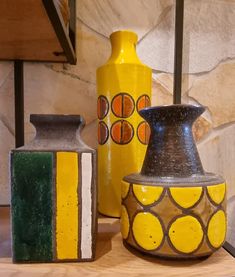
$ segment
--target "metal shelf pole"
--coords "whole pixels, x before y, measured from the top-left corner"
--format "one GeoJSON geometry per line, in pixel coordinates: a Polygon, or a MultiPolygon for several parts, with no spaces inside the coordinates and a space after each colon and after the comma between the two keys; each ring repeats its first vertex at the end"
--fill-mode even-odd
{"type": "Polygon", "coordinates": [[[16,60],[15,62],[14,60],[14,83],[15,103],[15,147],[19,147],[24,145],[24,76],[23,61],[16,60]]]}
{"type": "Polygon", "coordinates": [[[181,96],[182,76],[182,62],[183,42],[183,31],[184,11],[184,0],[176,0],[175,15],[175,38],[174,59],[174,80],[173,99],[173,103],[176,104],[181,104],[181,96]]]}

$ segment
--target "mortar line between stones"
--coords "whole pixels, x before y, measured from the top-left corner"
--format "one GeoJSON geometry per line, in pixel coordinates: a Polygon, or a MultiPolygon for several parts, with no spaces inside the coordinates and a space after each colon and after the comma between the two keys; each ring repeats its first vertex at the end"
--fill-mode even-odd
{"type": "Polygon", "coordinates": [[[235,57],[225,57],[227,58],[223,58],[216,63],[211,69],[199,72],[194,72],[196,73],[191,72],[185,73],[184,74],[192,75],[198,77],[206,77],[206,75],[212,72],[213,71],[219,66],[223,64],[226,64],[226,62],[231,62],[235,61],[235,57]],[[203,76],[204,74],[205,76],[203,76]]]}
{"type": "Polygon", "coordinates": [[[77,17],[76,19],[79,21],[85,26],[89,29],[103,38],[107,39],[108,40],[110,39],[104,35],[91,27],[82,20],[81,18],[77,17]]]}
{"type": "Polygon", "coordinates": [[[0,119],[5,127],[6,127],[10,134],[14,137],[15,137],[15,133],[14,128],[11,127],[10,124],[7,119],[4,115],[0,115],[0,119]]]}
{"type": "Polygon", "coordinates": [[[68,71],[54,69],[52,65],[47,64],[43,64],[46,65],[44,66],[51,70],[55,72],[60,73],[64,75],[66,75],[74,79],[76,79],[84,82],[95,86],[97,84],[84,79],[73,73],[67,72],[68,71]]]}
{"type": "Polygon", "coordinates": [[[235,121],[230,121],[232,122],[229,122],[222,124],[219,126],[215,127],[210,130],[208,134],[204,135],[206,136],[200,140],[197,144],[198,146],[202,145],[207,142],[211,139],[212,139],[217,136],[223,131],[229,127],[233,126],[234,125],[235,127],[235,121]]]}
{"type": "Polygon", "coordinates": [[[144,34],[142,38],[138,40],[137,45],[137,46],[152,32],[159,26],[168,14],[172,10],[173,6],[174,5],[169,5],[171,6],[166,7],[163,11],[159,18],[158,22],[145,34],[144,34]]]}
{"type": "Polygon", "coordinates": [[[205,114],[206,112],[208,116],[207,118],[204,114],[203,118],[204,116],[207,120],[208,121],[213,125],[214,123],[212,113],[209,107],[210,106],[205,106],[202,104],[195,98],[186,94],[187,93],[190,91],[193,86],[193,83],[191,87],[189,88],[191,89],[188,89],[185,94],[182,98],[183,101],[186,100],[185,102],[189,101],[191,100],[192,102],[197,104],[198,105],[206,107],[205,114]]]}
{"type": "Polygon", "coordinates": [[[11,68],[7,75],[4,79],[2,83],[0,84],[0,88],[2,88],[8,79],[8,78],[11,74],[13,72],[13,68],[11,64],[11,68]]]}

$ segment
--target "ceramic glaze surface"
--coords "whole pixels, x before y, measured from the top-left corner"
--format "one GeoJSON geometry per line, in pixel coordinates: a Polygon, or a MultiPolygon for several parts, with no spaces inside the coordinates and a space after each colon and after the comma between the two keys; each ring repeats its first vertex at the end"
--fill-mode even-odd
{"type": "Polygon", "coordinates": [[[171,189],[170,187],[170,194],[172,198],[176,203],[177,204],[183,208],[189,208],[193,206],[199,201],[202,194],[202,187],[194,187],[176,188],[172,187],[171,189]]]}
{"type": "Polygon", "coordinates": [[[57,213],[56,218],[56,239],[57,259],[76,259],[78,256],[78,240],[79,236],[78,215],[78,194],[79,184],[78,175],[79,177],[78,169],[78,165],[79,157],[77,153],[69,152],[57,152],[56,155],[56,209],[57,213]]]}
{"type": "Polygon", "coordinates": [[[144,205],[148,205],[152,204],[157,201],[160,197],[162,193],[163,189],[162,187],[154,187],[148,186],[150,187],[145,186],[141,186],[133,184],[133,191],[135,195],[135,196],[140,203],[144,205]]]}
{"type": "Polygon", "coordinates": [[[123,177],[131,172],[140,170],[145,154],[150,132],[148,124],[143,120],[139,114],[139,110],[150,105],[151,91],[151,69],[141,63],[137,56],[135,48],[137,41],[137,35],[128,31],[119,31],[114,33],[110,36],[112,47],[112,53],[110,58],[105,65],[101,66],[97,71],[97,83],[98,101],[97,112],[99,121],[98,126],[98,156],[99,212],[105,215],[116,217],[120,217],[121,205],[121,188],[120,183],[123,177]]]}
{"type": "Polygon", "coordinates": [[[11,155],[12,201],[12,221],[13,255],[14,262],[52,262],[93,260],[95,253],[95,240],[97,224],[96,203],[96,153],[82,142],[76,139],[76,130],[85,124],[80,116],[59,116],[34,115],[30,117],[36,126],[37,132],[36,138],[28,145],[12,151],[11,155]]]}
{"type": "Polygon", "coordinates": [[[150,141],[141,172],[143,175],[152,176],[177,177],[185,177],[195,175],[203,174],[204,172],[192,134],[192,124],[205,109],[202,107],[195,107],[188,105],[174,105],[170,106],[166,106],[154,108],[144,109],[139,112],[148,122],[152,131],[150,141]]]}
{"type": "Polygon", "coordinates": [[[126,212],[121,215],[121,227],[123,238],[131,245],[141,251],[155,255],[173,257],[193,257],[209,255],[217,249],[222,246],[225,239],[226,231],[226,214],[225,216],[226,205],[225,190],[223,191],[220,202],[216,204],[207,192],[208,188],[213,188],[215,191],[226,184],[220,184],[209,186],[194,187],[200,194],[199,199],[197,193],[194,195],[190,187],[183,187],[172,184],[167,188],[162,186],[162,184],[148,185],[129,184],[130,188],[127,195],[122,199],[122,209],[126,212]],[[144,187],[147,194],[142,193],[143,199],[150,199],[149,201],[141,202],[135,192],[138,185],[141,191],[144,187]],[[156,188],[163,192],[153,200],[153,196],[147,192],[156,188]],[[178,200],[172,197],[172,192],[173,188],[178,194],[182,193],[183,197],[178,200]]]}
{"type": "Polygon", "coordinates": [[[156,216],[149,212],[141,212],[137,214],[136,214],[133,221],[132,229],[133,235],[138,245],[147,250],[153,250],[159,247],[163,239],[163,231],[162,226],[159,220],[156,216]]]}
{"type": "Polygon", "coordinates": [[[12,234],[13,244],[13,259],[18,262],[27,260],[38,261],[49,261],[53,259],[53,239],[52,235],[53,223],[53,206],[51,201],[53,192],[52,190],[53,176],[53,154],[49,152],[33,152],[29,153],[23,152],[14,153],[12,164],[12,173],[13,177],[12,182],[12,223],[13,230],[12,234]]]}
{"type": "Polygon", "coordinates": [[[174,105],[157,107],[142,109],[140,113],[149,124],[151,129],[151,134],[146,154],[141,172],[128,175],[122,180],[122,203],[125,220],[121,220],[121,225],[128,225],[129,227],[122,226],[121,230],[129,229],[128,236],[123,234],[123,239],[132,246],[143,252],[158,256],[177,258],[192,258],[210,255],[224,244],[226,233],[226,186],[224,181],[220,176],[204,172],[194,141],[192,133],[192,125],[198,116],[203,112],[204,108],[187,105],[174,105]]]}

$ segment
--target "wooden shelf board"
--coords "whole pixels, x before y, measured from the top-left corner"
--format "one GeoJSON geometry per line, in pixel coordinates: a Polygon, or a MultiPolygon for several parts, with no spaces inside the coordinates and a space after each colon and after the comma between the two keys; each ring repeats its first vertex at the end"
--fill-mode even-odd
{"type": "Polygon", "coordinates": [[[206,276],[220,277],[235,276],[235,259],[222,248],[210,257],[204,260],[180,261],[165,260],[142,255],[135,251],[129,251],[123,245],[119,229],[119,219],[99,218],[99,230],[98,234],[96,259],[94,262],[78,263],[41,264],[12,264],[11,259],[10,229],[9,216],[9,208],[0,208],[0,276],[9,277],[14,275],[27,277],[38,276],[36,277],[51,276],[49,277],[57,276],[69,277],[78,276],[162,276],[166,277],[169,276],[173,277],[184,276],[188,277],[193,276],[195,277],[206,276]]]}
{"type": "MultiPolygon", "coordinates": [[[[55,28],[61,27],[60,29],[66,30],[65,29],[61,15],[57,14],[57,20],[60,20],[59,24],[54,28],[48,15],[42,0],[0,0],[0,60],[14,60],[37,61],[68,62],[68,57],[64,55],[55,55],[55,53],[64,53],[64,48],[61,44],[61,40],[55,32],[55,28]]],[[[75,57],[74,51],[69,40],[69,35],[64,31],[63,38],[70,47],[71,55],[75,57]]],[[[53,0],[47,0],[51,5],[55,6],[54,13],[58,13],[58,9],[54,4],[53,0]]]]}

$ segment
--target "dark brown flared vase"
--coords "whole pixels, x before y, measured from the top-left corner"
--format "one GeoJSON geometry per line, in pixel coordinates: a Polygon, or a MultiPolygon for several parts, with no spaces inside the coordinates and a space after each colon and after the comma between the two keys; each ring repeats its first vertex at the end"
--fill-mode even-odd
{"type": "Polygon", "coordinates": [[[124,177],[122,187],[123,194],[122,205],[122,217],[121,222],[123,239],[128,244],[145,253],[171,258],[193,258],[210,255],[223,244],[226,232],[226,216],[225,212],[226,200],[225,194],[226,190],[224,180],[219,176],[204,171],[192,133],[192,126],[195,121],[205,110],[203,106],[181,105],[164,106],[147,108],[140,111],[140,115],[147,121],[151,129],[151,134],[146,154],[141,171],[124,177]]]}

